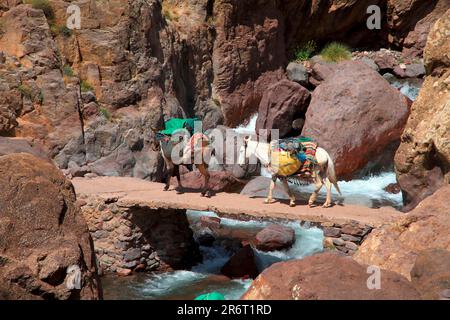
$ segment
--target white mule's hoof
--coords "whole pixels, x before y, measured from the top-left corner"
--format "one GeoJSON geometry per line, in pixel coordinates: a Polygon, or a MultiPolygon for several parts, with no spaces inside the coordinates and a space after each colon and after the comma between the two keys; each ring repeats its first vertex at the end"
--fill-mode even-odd
{"type": "Polygon", "coordinates": [[[264,204],[270,204],[276,202],[272,199],[268,200],[270,199],[266,199],[264,202],[264,204]]]}

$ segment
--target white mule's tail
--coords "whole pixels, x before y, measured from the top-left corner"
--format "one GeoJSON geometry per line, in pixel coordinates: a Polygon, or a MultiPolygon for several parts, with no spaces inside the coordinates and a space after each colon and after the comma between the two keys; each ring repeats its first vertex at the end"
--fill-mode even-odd
{"type": "Polygon", "coordinates": [[[328,152],[326,153],[327,157],[327,176],[330,181],[334,186],[340,195],[342,195],[342,194],[338,185],[336,176],[335,171],[334,163],[328,152]]]}

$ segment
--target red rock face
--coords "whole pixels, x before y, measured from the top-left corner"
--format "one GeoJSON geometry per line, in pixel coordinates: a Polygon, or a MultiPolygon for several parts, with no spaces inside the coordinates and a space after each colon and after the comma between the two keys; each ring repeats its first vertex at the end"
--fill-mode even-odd
{"type": "Polygon", "coordinates": [[[304,115],[310,101],[310,94],[308,90],[295,82],[284,79],[270,86],[265,92],[259,106],[258,117],[256,124],[256,133],[263,129],[279,129],[279,137],[283,137],[292,130],[292,123],[295,119],[304,115]]]}
{"type": "Polygon", "coordinates": [[[231,1],[220,1],[215,5],[217,37],[215,41],[213,57],[214,75],[214,94],[220,102],[225,118],[225,124],[232,126],[239,124],[253,113],[256,112],[263,93],[270,84],[283,77],[281,70],[286,61],[283,35],[284,31],[283,18],[280,11],[273,4],[266,1],[257,0],[245,1],[235,0],[231,1]],[[249,16],[248,12],[253,12],[249,16]]]}
{"type": "Polygon", "coordinates": [[[450,183],[450,110],[449,106],[450,96],[449,84],[450,70],[450,59],[448,55],[450,51],[450,38],[446,35],[450,30],[450,10],[432,27],[425,50],[424,59],[427,72],[423,86],[416,101],[412,104],[411,115],[401,138],[401,144],[395,156],[395,165],[398,181],[400,185],[407,210],[414,208],[417,204],[441,187],[450,183]]]}
{"type": "Polygon", "coordinates": [[[283,1],[280,5],[280,9],[286,17],[286,39],[288,48],[293,49],[298,44],[302,44],[310,40],[314,40],[320,43],[325,43],[331,41],[342,41],[351,45],[366,43],[372,45],[379,43],[384,34],[382,29],[381,32],[369,30],[366,25],[366,20],[369,15],[366,12],[369,5],[380,5],[383,13],[385,5],[383,0],[359,0],[341,1],[337,0],[323,1],[283,1]]]}
{"type": "Polygon", "coordinates": [[[326,78],[324,82],[316,88],[312,95],[311,103],[306,114],[306,121],[301,134],[312,138],[320,144],[318,145],[328,151],[334,160],[337,176],[342,179],[351,179],[355,174],[369,163],[382,163],[384,157],[392,159],[393,154],[392,145],[398,142],[405,125],[409,112],[406,98],[397,90],[391,87],[388,82],[377,73],[363,63],[349,61],[340,63],[335,67],[333,75],[326,78]]]}
{"type": "Polygon", "coordinates": [[[102,297],[101,285],[97,275],[96,261],[92,241],[86,224],[77,205],[73,186],[51,163],[28,154],[15,154],[0,157],[0,206],[3,210],[0,214],[0,250],[1,254],[0,283],[0,298],[11,299],[98,299],[102,297]],[[69,288],[70,269],[80,268],[80,288],[69,288]]]}
{"type": "Polygon", "coordinates": [[[420,299],[419,295],[412,285],[403,277],[393,272],[387,271],[381,271],[381,290],[370,290],[367,286],[368,273],[367,266],[361,265],[349,257],[345,257],[330,253],[321,253],[303,259],[277,263],[268,268],[253,282],[251,286],[241,299],[248,300],[264,300],[268,299],[277,300],[375,300],[379,299],[388,300],[399,300],[420,299]]]}
{"type": "Polygon", "coordinates": [[[447,0],[432,0],[428,1],[414,0],[388,0],[388,12],[387,14],[391,37],[391,42],[395,45],[403,47],[403,54],[408,57],[418,57],[422,55],[427,39],[429,33],[431,28],[438,19],[443,16],[450,7],[450,2],[447,0]]]}

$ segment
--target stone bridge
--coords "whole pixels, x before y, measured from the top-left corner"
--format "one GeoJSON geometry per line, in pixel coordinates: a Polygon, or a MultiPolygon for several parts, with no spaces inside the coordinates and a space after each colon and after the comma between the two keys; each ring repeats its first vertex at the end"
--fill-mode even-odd
{"type": "Polygon", "coordinates": [[[263,198],[251,198],[244,195],[228,193],[218,193],[210,198],[201,197],[199,192],[191,192],[177,195],[173,190],[163,191],[163,184],[151,182],[135,178],[121,177],[98,177],[96,178],[76,178],[72,180],[77,194],[81,196],[96,196],[106,199],[116,198],[118,203],[129,206],[133,205],[157,209],[187,209],[203,211],[211,211],[221,215],[234,216],[238,219],[244,216],[252,216],[258,218],[285,219],[304,221],[316,223],[334,223],[343,224],[355,222],[376,227],[389,221],[399,215],[399,212],[391,208],[385,207],[377,209],[351,205],[337,205],[331,208],[314,207],[310,208],[304,204],[300,204],[295,207],[291,207],[283,201],[268,205],[263,203],[263,198]]]}
{"type": "Polygon", "coordinates": [[[199,192],[193,192],[178,194],[173,190],[163,191],[163,184],[150,182],[135,178],[119,177],[98,177],[94,178],[76,178],[72,180],[83,213],[94,241],[96,254],[100,267],[107,272],[129,273],[133,270],[160,270],[187,269],[202,259],[198,247],[194,240],[192,230],[186,214],[186,210],[212,211],[221,216],[245,220],[249,218],[277,220],[294,220],[316,226],[323,230],[325,238],[324,245],[351,255],[364,240],[371,230],[399,216],[399,212],[389,208],[373,209],[349,205],[326,208],[319,207],[311,208],[304,204],[300,204],[293,208],[285,201],[268,205],[263,203],[263,199],[228,193],[218,193],[210,198],[201,197],[199,192]]]}

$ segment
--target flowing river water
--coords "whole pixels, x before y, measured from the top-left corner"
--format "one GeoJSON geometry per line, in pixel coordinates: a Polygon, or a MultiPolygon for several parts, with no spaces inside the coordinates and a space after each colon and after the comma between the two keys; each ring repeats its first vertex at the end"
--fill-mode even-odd
{"type": "MultiPolygon", "coordinates": [[[[102,280],[104,291],[105,299],[192,299],[201,294],[214,291],[222,293],[226,299],[239,299],[251,284],[252,279],[230,279],[220,274],[220,269],[233,254],[220,245],[215,244],[211,247],[199,246],[203,256],[203,262],[189,270],[183,270],[165,273],[137,273],[129,277],[105,276],[102,280]]],[[[340,199],[334,190],[333,196],[345,204],[354,204],[369,207],[391,206],[399,209],[402,204],[402,194],[391,194],[384,190],[386,186],[397,181],[394,172],[385,172],[377,175],[346,182],[339,182],[342,194],[340,199]]],[[[300,226],[299,222],[279,222],[294,229],[296,238],[293,247],[285,251],[262,252],[255,249],[256,259],[260,272],[275,262],[293,259],[299,259],[323,250],[323,233],[320,229],[313,227],[309,228],[300,226]]],[[[248,238],[252,237],[270,223],[266,221],[243,221],[226,218],[221,218],[221,228],[228,230],[232,234],[244,234],[248,238]]],[[[396,80],[390,83],[413,101],[416,97],[421,83],[396,80]]],[[[213,213],[187,210],[189,220],[192,226],[203,216],[217,216],[213,213]]],[[[236,131],[245,134],[254,132],[257,114],[250,119],[248,124],[238,127],[236,131]]],[[[308,197],[313,190],[313,186],[292,186],[300,197],[308,197]]],[[[325,197],[324,189],[318,197],[325,197]]]]}

